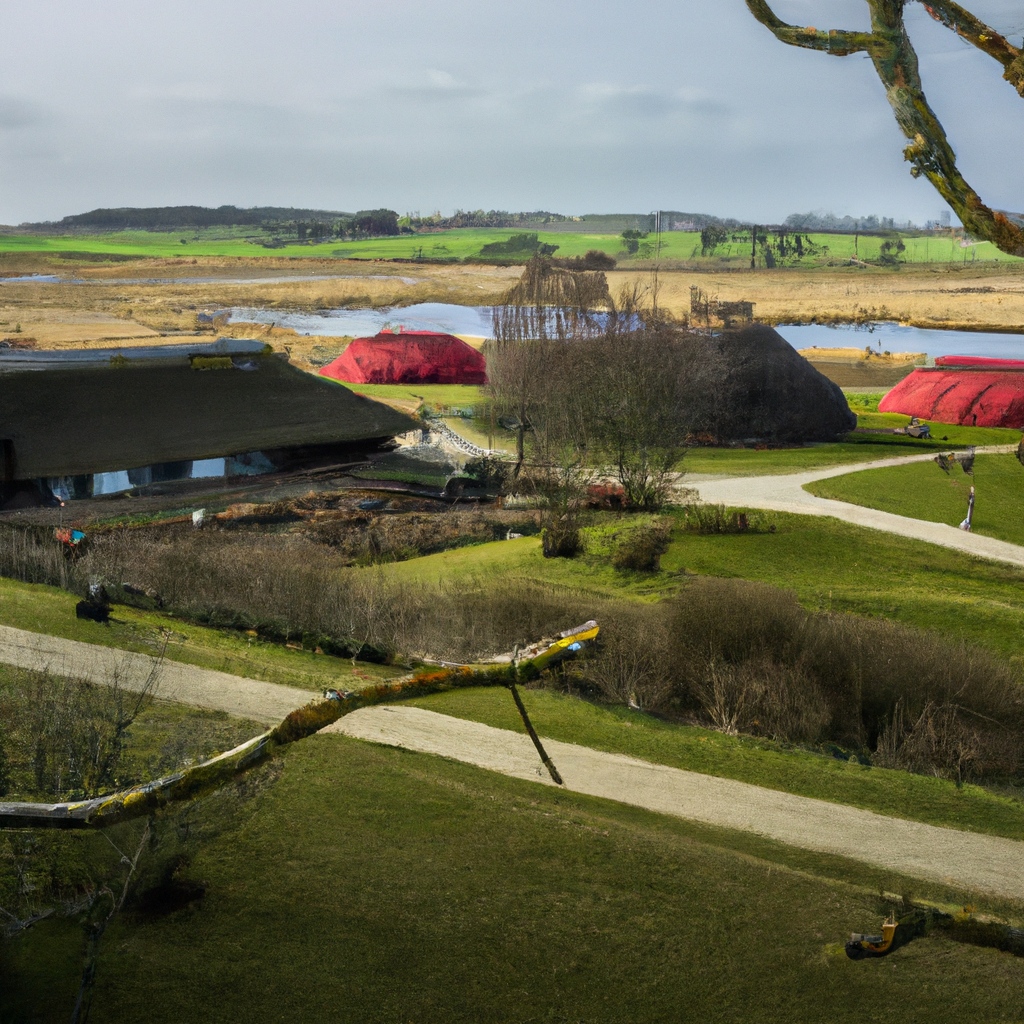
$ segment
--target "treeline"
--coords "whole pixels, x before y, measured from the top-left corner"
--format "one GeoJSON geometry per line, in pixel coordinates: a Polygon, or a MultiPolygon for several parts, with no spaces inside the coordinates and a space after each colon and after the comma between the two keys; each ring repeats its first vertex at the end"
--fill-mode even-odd
{"type": "Polygon", "coordinates": [[[350,213],[294,208],[258,207],[247,209],[225,206],[215,209],[193,206],[177,207],[98,209],[84,214],[66,217],[58,222],[30,226],[42,230],[97,231],[145,230],[174,232],[216,227],[252,227],[270,235],[294,237],[300,240],[317,240],[392,236],[411,231],[409,227],[400,227],[397,211],[383,208],[350,213]]]}
{"type": "Polygon", "coordinates": [[[838,217],[834,213],[815,212],[789,215],[782,226],[791,230],[845,233],[902,230],[916,230],[916,225],[909,221],[897,222],[892,218],[880,218],[874,215],[858,218],[848,216],[838,217]]]}
{"type": "Polygon", "coordinates": [[[417,213],[408,215],[402,219],[401,224],[413,230],[445,230],[467,228],[512,228],[527,225],[541,225],[558,224],[574,220],[574,218],[547,211],[513,212],[498,210],[485,211],[481,209],[473,211],[465,211],[460,209],[450,216],[442,216],[439,212],[424,217],[417,213]]]}
{"type": "Polygon", "coordinates": [[[46,222],[32,227],[113,231],[130,229],[141,230],[179,230],[183,229],[230,226],[261,226],[269,224],[297,223],[301,221],[333,221],[354,217],[350,213],[294,208],[259,207],[243,209],[227,205],[215,209],[196,206],[186,206],[143,208],[101,208],[82,214],[65,217],[57,222],[46,222]]]}

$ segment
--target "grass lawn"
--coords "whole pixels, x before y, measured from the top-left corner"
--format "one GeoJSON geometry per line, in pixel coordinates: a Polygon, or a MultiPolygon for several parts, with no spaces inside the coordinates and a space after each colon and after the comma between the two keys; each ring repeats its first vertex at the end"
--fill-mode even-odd
{"type": "Polygon", "coordinates": [[[973,477],[965,475],[958,466],[947,474],[930,462],[865,471],[808,484],[806,489],[819,496],[882,510],[904,516],[955,526],[966,516],[970,486],[976,488],[976,504],[972,522],[973,531],[1019,545],[1024,544],[1024,470],[1014,454],[977,456],[973,477]]]}
{"type": "Polygon", "coordinates": [[[983,560],[940,547],[849,525],[830,518],[773,513],[764,513],[776,526],[776,533],[708,536],[677,533],[669,551],[662,559],[662,570],[757,580],[794,591],[804,607],[884,617],[943,633],[948,639],[973,642],[1024,665],[1024,569],[983,560]]]}
{"type": "MultiPolygon", "coordinates": [[[[1018,444],[1021,431],[1012,429],[970,427],[932,423],[933,440],[920,440],[898,435],[850,433],[843,442],[815,444],[807,447],[773,450],[761,450],[741,448],[693,448],[687,451],[683,466],[687,473],[743,476],[768,475],[810,471],[838,465],[859,463],[930,452],[936,453],[969,446],[1018,444]]],[[[889,429],[906,426],[911,418],[902,415],[878,413],[877,406],[884,393],[862,395],[848,393],[847,400],[858,417],[858,428],[889,429]]]]}
{"type": "MultiPolygon", "coordinates": [[[[938,451],[944,448],[975,445],[977,446],[1018,444],[1022,435],[1020,429],[984,427],[973,427],[927,421],[930,426],[933,437],[931,441],[923,443],[938,451]]],[[[909,424],[911,417],[901,414],[872,411],[860,412],[855,406],[850,405],[858,415],[858,427],[872,429],[887,429],[905,427],[909,424]]],[[[907,441],[898,437],[893,439],[907,441]]]]}
{"type": "MultiPolygon", "coordinates": [[[[675,724],[619,706],[600,707],[573,696],[538,689],[525,691],[524,700],[535,728],[542,736],[609,752],[620,753],[656,763],[874,811],[881,814],[1024,840],[1024,805],[1020,800],[996,795],[976,786],[957,787],[954,783],[930,777],[860,765],[750,737],[732,737],[706,729],[675,724]]],[[[522,722],[506,689],[480,688],[432,695],[410,701],[414,706],[522,733],[522,722]]]]}
{"type": "MultiPolygon", "coordinates": [[[[735,476],[777,475],[810,471],[839,465],[854,464],[917,454],[932,450],[928,443],[900,438],[889,441],[867,435],[850,435],[849,441],[811,445],[806,447],[771,450],[761,450],[742,448],[692,448],[687,451],[682,467],[687,474],[711,474],[735,476]]],[[[687,481],[685,475],[681,482],[686,487],[687,481]]],[[[951,450],[947,443],[945,450],[951,450]]]]}
{"type": "Polygon", "coordinates": [[[887,617],[985,646],[1001,656],[1024,663],[1024,570],[975,558],[958,552],[821,517],[769,512],[757,514],[776,527],[775,533],[700,535],[677,530],[656,574],[615,571],[609,562],[610,534],[633,521],[630,517],[604,518],[591,537],[589,550],[575,560],[543,559],[539,537],[530,537],[471,546],[384,566],[381,570],[399,581],[491,586],[497,576],[523,578],[601,597],[611,595],[651,599],[682,592],[688,573],[757,580],[794,591],[805,607],[887,617]]]}
{"type": "Polygon", "coordinates": [[[352,384],[339,382],[353,391],[371,398],[386,398],[416,401],[421,401],[427,406],[469,408],[490,400],[482,387],[466,385],[392,385],[352,384]]]}
{"type": "Polygon", "coordinates": [[[313,691],[329,687],[353,689],[363,680],[371,681],[401,674],[401,669],[361,662],[354,668],[351,661],[290,648],[235,631],[214,629],[192,625],[158,612],[146,612],[124,606],[115,606],[109,626],[75,618],[76,596],[54,587],[26,584],[0,576],[0,624],[59,637],[150,654],[158,653],[168,635],[165,655],[168,659],[233,674],[313,691]]]}
{"type": "MultiPolygon", "coordinates": [[[[1024,1000],[1024,960],[935,938],[919,940],[883,963],[848,961],[841,946],[850,931],[875,930],[890,904],[879,892],[907,892],[952,903],[970,897],[839,858],[806,853],[742,833],[715,829],[486,772],[471,766],[327,735],[293,747],[275,786],[252,802],[247,820],[196,849],[187,876],[209,883],[203,901],[159,916],[118,918],[103,940],[92,1021],[244,1022],[282,1019],[375,1022],[549,1022],[868,1021],[891,1017],[893,1006],[914,1006],[914,1015],[932,1022],[1015,1019],[1024,1000]]],[[[81,934],[61,920],[43,922],[4,949],[3,1019],[67,1020],[80,965],[81,934]]],[[[978,900],[978,909],[1015,911],[978,900]]]]}

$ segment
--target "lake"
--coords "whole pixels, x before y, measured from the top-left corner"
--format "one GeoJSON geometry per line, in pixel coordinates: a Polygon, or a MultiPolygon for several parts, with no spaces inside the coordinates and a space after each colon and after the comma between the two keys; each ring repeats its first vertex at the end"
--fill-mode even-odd
{"type": "Polygon", "coordinates": [[[775,329],[797,349],[813,347],[832,348],[846,347],[863,349],[868,346],[877,351],[904,352],[924,352],[931,358],[954,355],[996,358],[1024,359],[1024,334],[987,333],[914,328],[886,322],[866,325],[781,325],[775,329]]]}
{"type": "MultiPolygon", "coordinates": [[[[311,313],[236,307],[230,311],[229,322],[267,324],[292,329],[302,335],[347,336],[371,336],[385,328],[434,331],[474,337],[491,337],[492,306],[465,306],[442,303],[424,303],[403,307],[328,310],[311,313]]],[[[784,325],[777,327],[778,332],[796,348],[823,347],[871,347],[879,351],[902,352],[925,352],[928,356],[963,355],[1024,359],[1024,333],[1016,334],[952,331],[907,327],[894,323],[883,322],[865,325],[784,325]]]]}
{"type": "Polygon", "coordinates": [[[230,311],[229,323],[271,324],[293,330],[302,335],[345,336],[373,336],[387,326],[396,331],[402,326],[405,330],[431,331],[476,337],[491,336],[492,306],[465,306],[443,303],[421,303],[408,306],[358,309],[339,309],[312,313],[250,308],[235,308],[230,311]]]}

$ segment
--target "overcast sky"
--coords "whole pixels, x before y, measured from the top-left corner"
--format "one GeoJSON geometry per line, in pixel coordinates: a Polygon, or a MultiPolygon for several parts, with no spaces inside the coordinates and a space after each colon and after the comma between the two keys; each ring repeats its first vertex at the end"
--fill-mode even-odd
{"type": "MultiPolygon", "coordinates": [[[[192,0],[0,1],[0,224],[52,219],[98,207],[195,204],[274,205],[349,210],[386,206],[404,212],[465,209],[549,210],[570,214],[670,209],[772,221],[810,210],[925,220],[937,217],[945,204],[924,180],[913,181],[901,156],[904,143],[870,61],[860,56],[838,58],[782,45],[752,18],[742,0],[192,0]]],[[[991,205],[1024,211],[1024,103],[1001,77],[999,64],[960,41],[913,3],[907,15],[929,98],[951,136],[966,177],[991,205]]],[[[867,28],[864,0],[778,0],[775,11],[786,20],[826,28],[867,28]]],[[[966,0],[969,7],[1019,44],[1024,30],[1023,0],[966,0]]]]}

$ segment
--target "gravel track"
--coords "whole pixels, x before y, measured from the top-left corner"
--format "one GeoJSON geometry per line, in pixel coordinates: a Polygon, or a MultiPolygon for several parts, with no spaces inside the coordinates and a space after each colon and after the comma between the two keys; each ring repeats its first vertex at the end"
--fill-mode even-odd
{"type": "MultiPolygon", "coordinates": [[[[570,791],[605,798],[666,814],[728,828],[750,831],[796,847],[850,858],[900,873],[1015,900],[1024,899],[1024,842],[938,827],[670,767],[544,738],[544,745],[570,791]]],[[[408,706],[378,706],[355,711],[322,731],[450,758],[521,779],[553,786],[528,736],[408,706]]]]}
{"type": "MultiPolygon", "coordinates": [[[[156,697],[203,708],[222,711],[269,725],[276,724],[293,710],[305,704],[315,695],[300,689],[246,678],[165,659],[159,666],[156,697]]],[[[0,661],[24,668],[106,684],[116,675],[124,688],[136,691],[142,688],[157,664],[157,659],[147,655],[40,634],[0,625],[0,661]]]]}
{"type": "MultiPolygon", "coordinates": [[[[782,475],[737,477],[702,475],[686,476],[681,482],[683,486],[697,488],[701,500],[709,503],[831,517],[857,525],[939,545],[984,558],[1024,567],[1024,547],[981,535],[960,530],[953,526],[905,517],[854,504],[818,497],[805,490],[804,485],[820,480],[852,473],[934,459],[933,453],[782,475]]],[[[978,454],[1007,453],[1016,450],[1014,446],[990,446],[976,449],[978,454]]]]}

